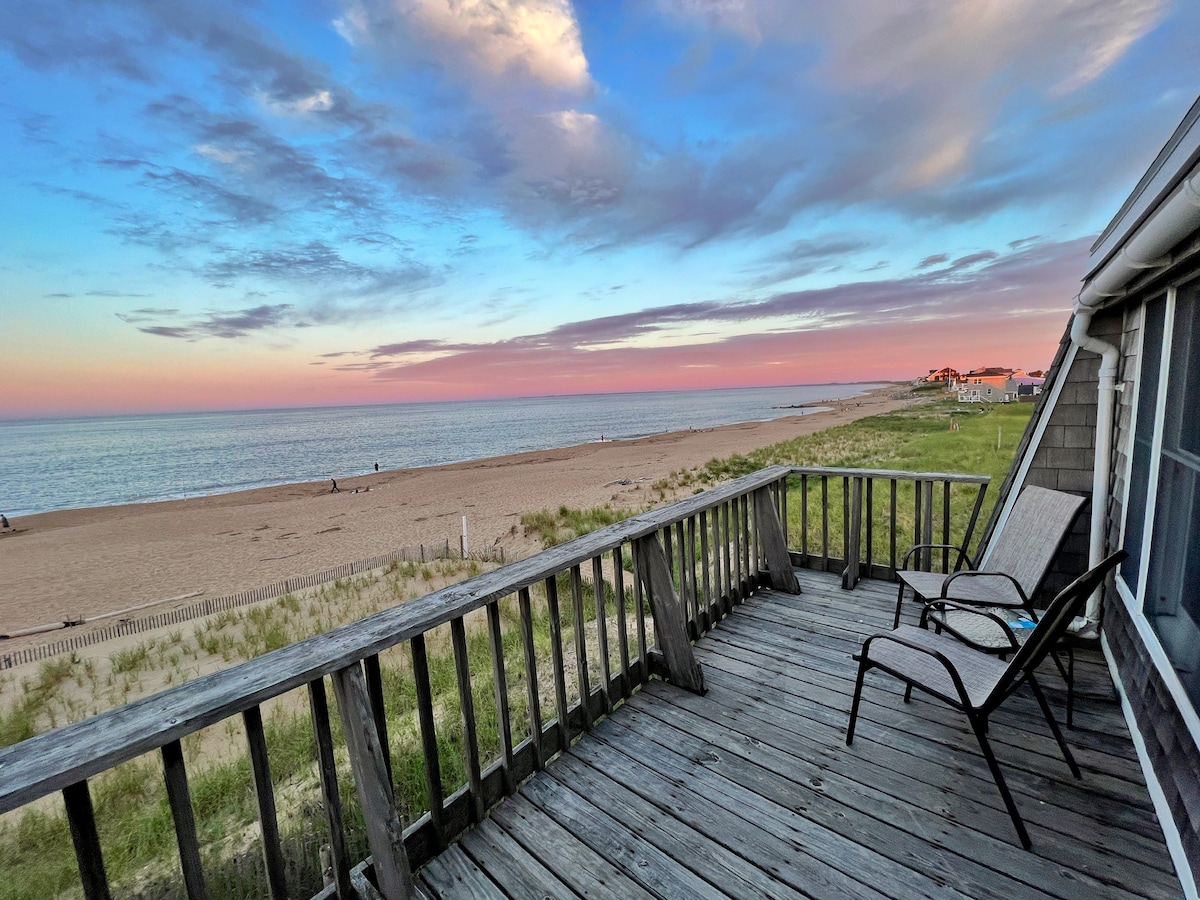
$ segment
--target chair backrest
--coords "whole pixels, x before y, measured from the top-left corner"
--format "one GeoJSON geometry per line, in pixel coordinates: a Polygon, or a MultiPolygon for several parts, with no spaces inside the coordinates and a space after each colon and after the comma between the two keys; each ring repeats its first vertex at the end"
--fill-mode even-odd
{"type": "Polygon", "coordinates": [[[986,705],[994,707],[1023,681],[1026,675],[1039,666],[1066,632],[1067,628],[1086,600],[1101,584],[1109,572],[1128,556],[1126,551],[1118,550],[1107,557],[1096,566],[1076,579],[1056,596],[1038,622],[1024,644],[1013,657],[1005,674],[993,691],[986,705]]]}
{"type": "Polygon", "coordinates": [[[1054,558],[1070,533],[1075,521],[1086,502],[1084,497],[1030,485],[1025,487],[1014,504],[1002,529],[993,539],[986,564],[980,568],[984,571],[1002,572],[1016,579],[1031,602],[1045,577],[1054,558]]]}

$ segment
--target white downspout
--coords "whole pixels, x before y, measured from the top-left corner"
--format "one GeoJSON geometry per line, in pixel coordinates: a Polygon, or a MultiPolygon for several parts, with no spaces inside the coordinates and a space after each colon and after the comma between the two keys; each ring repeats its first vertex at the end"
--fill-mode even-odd
{"type": "MultiPolygon", "coordinates": [[[[1090,527],[1089,570],[1104,559],[1107,528],[1106,515],[1109,504],[1109,490],[1117,373],[1120,353],[1117,347],[1088,333],[1094,310],[1077,304],[1071,330],[1071,340],[1077,346],[1101,355],[1097,403],[1097,417],[1095,429],[1095,452],[1090,527]]],[[[1085,614],[1088,623],[1098,622],[1101,592],[1098,588],[1088,599],[1085,614]]]]}

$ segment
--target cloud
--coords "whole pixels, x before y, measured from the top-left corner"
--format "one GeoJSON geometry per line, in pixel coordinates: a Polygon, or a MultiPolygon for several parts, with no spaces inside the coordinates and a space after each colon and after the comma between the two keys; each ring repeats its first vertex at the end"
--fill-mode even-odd
{"type": "Polygon", "coordinates": [[[964,256],[948,266],[902,278],[841,284],[828,288],[782,292],[757,302],[708,300],[668,305],[564,324],[540,333],[522,335],[499,341],[474,343],[427,339],[381,344],[362,351],[339,351],[338,358],[358,357],[334,367],[346,371],[368,372],[379,378],[458,378],[450,373],[520,366],[543,372],[566,366],[604,367],[606,359],[629,361],[629,354],[664,354],[668,348],[645,338],[671,334],[673,346],[697,355],[722,353],[721,349],[746,340],[748,334],[829,335],[845,331],[877,334],[885,328],[907,328],[914,323],[937,323],[936,334],[966,325],[977,328],[981,313],[998,329],[1015,327],[1004,322],[1043,316],[1060,323],[1069,309],[1091,238],[1034,244],[1005,256],[985,251],[964,256]]]}
{"type": "MultiPolygon", "coordinates": [[[[1031,98],[1053,104],[1093,83],[1164,17],[1170,0],[1082,0],[1071,5],[1019,0],[981,6],[972,0],[920,5],[902,0],[877,0],[866,15],[861,4],[798,4],[785,0],[658,0],[665,20],[695,31],[700,42],[726,35],[749,45],[757,66],[777,80],[779,106],[805,110],[800,119],[811,123],[814,111],[822,127],[807,130],[818,140],[838,146],[823,165],[810,170],[798,197],[811,204],[837,197],[861,202],[866,198],[898,200],[943,191],[965,180],[958,208],[947,217],[974,215],[995,206],[989,184],[1012,200],[1022,186],[1049,191],[1053,186],[1020,178],[1023,159],[1009,156],[996,130],[1015,98],[1028,106],[1031,98]],[[787,71],[778,61],[782,51],[816,53],[816,64],[787,71]]],[[[803,147],[807,135],[796,135],[803,147]]]]}
{"type": "Polygon", "coordinates": [[[428,267],[412,262],[399,265],[372,266],[346,258],[337,249],[322,241],[314,240],[301,245],[243,249],[223,248],[216,258],[201,268],[200,273],[218,286],[230,286],[243,283],[244,279],[288,282],[301,284],[334,285],[344,292],[363,295],[402,289],[409,290],[435,283],[435,274],[428,267]]]}
{"type": "Polygon", "coordinates": [[[336,23],[339,31],[357,47],[368,47],[385,54],[398,52],[425,59],[453,77],[462,79],[476,96],[509,98],[514,92],[543,91],[562,97],[585,98],[593,89],[579,27],[569,3],[564,0],[500,0],[461,2],[450,0],[352,0],[336,23]]]}
{"type": "Polygon", "coordinates": [[[118,318],[125,322],[136,326],[139,331],[155,336],[194,341],[207,337],[215,337],[229,339],[240,338],[252,333],[279,327],[286,324],[297,324],[294,308],[289,304],[266,304],[223,313],[213,312],[202,315],[185,315],[179,324],[144,324],[162,318],[179,316],[179,311],[174,309],[140,309],[127,314],[117,314],[118,318]]]}

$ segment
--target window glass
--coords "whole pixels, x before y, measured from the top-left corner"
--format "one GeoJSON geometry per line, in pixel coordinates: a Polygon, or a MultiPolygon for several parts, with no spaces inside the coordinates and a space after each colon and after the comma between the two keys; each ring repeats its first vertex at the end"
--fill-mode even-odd
{"type": "Polygon", "coordinates": [[[1140,568],[1149,483],[1161,363],[1166,301],[1165,296],[1146,303],[1143,316],[1143,335],[1138,390],[1137,418],[1134,427],[1132,456],[1123,545],[1130,555],[1123,563],[1121,571],[1126,584],[1136,593],[1140,568]]]}
{"type": "Polygon", "coordinates": [[[1166,410],[1144,610],[1193,703],[1200,708],[1200,452],[1200,422],[1196,412],[1200,407],[1200,321],[1197,317],[1197,288],[1195,284],[1178,292],[1176,310],[1171,328],[1172,346],[1166,390],[1166,410]]]}

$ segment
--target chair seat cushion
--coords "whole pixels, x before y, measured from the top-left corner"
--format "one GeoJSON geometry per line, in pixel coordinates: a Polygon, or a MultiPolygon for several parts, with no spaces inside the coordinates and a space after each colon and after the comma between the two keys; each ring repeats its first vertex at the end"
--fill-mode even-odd
{"type": "MultiPolygon", "coordinates": [[[[977,605],[993,605],[1022,606],[1023,602],[1016,588],[1008,579],[1000,577],[981,577],[970,575],[963,575],[951,582],[946,599],[977,605]]],[[[942,598],[943,583],[951,576],[941,573],[900,570],[896,575],[921,598],[930,600],[942,598]]]]}
{"type": "Polygon", "coordinates": [[[956,639],[909,625],[903,625],[893,631],[872,640],[867,651],[870,660],[905,679],[911,680],[956,705],[960,704],[960,696],[947,669],[935,657],[888,638],[894,636],[924,649],[934,650],[946,657],[959,675],[967,691],[971,706],[978,707],[985,702],[1008,669],[1008,664],[997,657],[973,649],[956,639]]]}
{"type": "MultiPolygon", "coordinates": [[[[996,622],[976,612],[953,609],[929,611],[928,620],[942,626],[958,637],[977,647],[993,651],[1007,651],[1013,649],[1007,637],[996,622]]],[[[996,615],[1008,624],[1019,646],[1025,644],[1036,623],[1025,611],[1002,607],[979,607],[980,611],[996,615]]]]}

